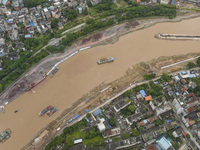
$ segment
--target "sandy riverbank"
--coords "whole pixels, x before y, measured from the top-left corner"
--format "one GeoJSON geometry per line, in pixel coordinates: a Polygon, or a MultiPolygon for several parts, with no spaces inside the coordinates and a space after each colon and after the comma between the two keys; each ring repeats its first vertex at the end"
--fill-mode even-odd
{"type": "Polygon", "coordinates": [[[191,20],[185,20],[181,22],[171,23],[161,23],[146,29],[134,32],[121,37],[117,43],[108,45],[95,47],[80,53],[63,63],[59,67],[60,69],[52,79],[48,79],[34,89],[35,93],[27,92],[8,105],[5,110],[6,114],[0,114],[0,118],[1,122],[0,127],[1,131],[9,127],[12,131],[11,138],[4,143],[0,144],[0,149],[5,150],[19,149],[27,143],[37,132],[51,121],[61,114],[61,112],[72,104],[84,94],[96,86],[104,82],[108,83],[124,75],[125,71],[134,64],[143,61],[148,61],[154,58],[157,58],[161,56],[168,56],[180,54],[185,54],[191,52],[199,52],[200,42],[196,41],[176,41],[160,40],[153,37],[158,33],[181,34],[191,34],[200,35],[200,18],[196,18],[191,20]],[[49,118],[39,118],[37,113],[49,104],[54,106],[60,110],[49,118]],[[107,57],[112,56],[116,59],[113,63],[102,65],[97,65],[96,62],[102,55],[107,57]],[[19,113],[14,113],[15,109],[19,109],[19,113]]]}

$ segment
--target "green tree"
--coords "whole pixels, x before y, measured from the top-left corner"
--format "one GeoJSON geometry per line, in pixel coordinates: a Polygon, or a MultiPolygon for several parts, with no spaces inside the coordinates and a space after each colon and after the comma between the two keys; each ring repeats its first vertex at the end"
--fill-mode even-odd
{"type": "Polygon", "coordinates": [[[91,116],[91,113],[87,113],[86,116],[88,118],[92,117],[91,116]]]}
{"type": "Polygon", "coordinates": [[[186,138],[189,139],[190,139],[190,135],[188,134],[186,134],[186,138]]]}
{"type": "Polygon", "coordinates": [[[0,92],[4,91],[3,90],[3,86],[4,85],[0,84],[0,92]]]}
{"type": "Polygon", "coordinates": [[[24,0],[24,3],[25,7],[31,8],[32,7],[36,7],[34,6],[40,5],[46,2],[48,2],[48,0],[24,0]]]}
{"type": "Polygon", "coordinates": [[[200,57],[198,57],[197,62],[196,62],[199,67],[200,65],[200,57]]]}
{"type": "Polygon", "coordinates": [[[143,127],[141,127],[140,126],[139,131],[142,131],[143,129],[143,127]]]}
{"type": "Polygon", "coordinates": [[[123,138],[125,139],[129,138],[129,134],[125,133],[124,135],[123,133],[123,138]]]}
{"type": "Polygon", "coordinates": [[[128,106],[128,110],[133,113],[134,113],[136,109],[134,105],[132,104],[128,106]]]}
{"type": "Polygon", "coordinates": [[[56,18],[54,18],[51,22],[51,27],[53,28],[57,28],[58,26],[58,22],[60,21],[56,18]]]}
{"type": "Polygon", "coordinates": [[[169,82],[171,79],[169,75],[165,73],[163,73],[161,77],[161,80],[165,82],[169,82]]]}
{"type": "Polygon", "coordinates": [[[109,121],[112,126],[114,126],[116,123],[116,119],[112,117],[111,117],[109,121]]]}
{"type": "Polygon", "coordinates": [[[72,138],[68,136],[67,138],[66,136],[66,145],[69,147],[73,146],[74,143],[72,138]]]}
{"type": "Polygon", "coordinates": [[[135,137],[140,135],[139,131],[137,129],[133,129],[132,131],[132,135],[135,137]]]}
{"type": "Polygon", "coordinates": [[[162,125],[164,123],[160,120],[156,120],[155,123],[156,126],[162,125]]]}
{"type": "Polygon", "coordinates": [[[13,42],[12,45],[14,47],[16,47],[16,43],[13,42]]]}
{"type": "Polygon", "coordinates": [[[77,18],[78,14],[76,10],[67,8],[67,9],[64,10],[64,15],[67,17],[65,18],[69,18],[67,19],[71,21],[76,18],[77,18]]]}
{"type": "Polygon", "coordinates": [[[196,65],[192,62],[189,62],[187,65],[189,69],[196,67],[194,66],[196,65]]]}
{"type": "Polygon", "coordinates": [[[88,15],[88,11],[86,7],[83,11],[83,15],[88,15]]]}
{"type": "Polygon", "coordinates": [[[56,145],[60,145],[61,144],[63,140],[61,136],[57,136],[56,139],[55,145],[56,143],[56,145]]]}

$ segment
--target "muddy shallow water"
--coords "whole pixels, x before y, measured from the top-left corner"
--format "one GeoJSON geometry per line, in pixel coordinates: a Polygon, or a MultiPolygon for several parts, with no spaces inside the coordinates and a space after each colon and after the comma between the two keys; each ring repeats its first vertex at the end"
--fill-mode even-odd
{"type": "Polygon", "coordinates": [[[8,127],[12,131],[11,136],[6,142],[0,144],[0,150],[17,150],[23,147],[36,133],[50,122],[60,115],[63,110],[72,104],[84,94],[96,86],[97,86],[103,82],[110,82],[124,75],[125,71],[132,65],[142,61],[148,61],[154,58],[157,58],[161,56],[168,56],[180,54],[185,54],[191,52],[199,52],[200,48],[200,41],[180,41],[160,40],[153,37],[158,33],[179,34],[191,34],[200,35],[200,18],[194,18],[196,19],[186,20],[181,22],[171,23],[160,23],[146,29],[134,32],[121,37],[117,43],[95,47],[83,52],[79,53],[65,62],[58,66],[60,70],[55,75],[53,78],[48,78],[42,83],[33,89],[35,92],[30,91],[19,97],[5,108],[6,113],[4,115],[0,112],[0,133],[8,127]],[[60,110],[50,117],[44,118],[38,116],[38,113],[48,105],[52,105],[60,110]],[[112,56],[116,60],[112,63],[101,65],[97,65],[97,60],[104,56],[108,57],[112,56]],[[14,113],[15,110],[20,110],[16,113],[14,113]]]}

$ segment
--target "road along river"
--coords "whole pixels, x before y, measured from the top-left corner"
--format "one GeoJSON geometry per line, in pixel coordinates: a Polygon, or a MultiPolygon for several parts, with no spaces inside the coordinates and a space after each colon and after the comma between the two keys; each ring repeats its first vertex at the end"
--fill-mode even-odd
{"type": "Polygon", "coordinates": [[[36,133],[50,122],[60,115],[62,111],[71,105],[84,94],[103,82],[110,82],[124,75],[125,71],[134,64],[144,61],[148,61],[161,56],[168,56],[181,54],[185,54],[191,52],[199,52],[200,45],[200,41],[180,41],[160,40],[154,37],[157,33],[176,34],[190,34],[200,35],[200,18],[194,18],[196,19],[186,20],[174,23],[160,23],[146,29],[137,31],[120,37],[119,41],[114,44],[105,45],[92,48],[77,54],[58,66],[60,70],[55,75],[53,78],[48,78],[43,82],[33,89],[35,92],[28,92],[19,97],[5,108],[6,113],[4,114],[0,113],[0,132],[8,128],[12,131],[11,136],[6,142],[0,144],[0,150],[18,150],[24,146],[36,133]],[[44,118],[38,116],[38,113],[48,105],[52,105],[60,110],[50,117],[44,118]],[[111,55],[116,60],[112,63],[101,65],[97,65],[97,61],[103,56],[110,57],[111,55]],[[20,110],[16,113],[14,113],[15,110],[20,110]]]}

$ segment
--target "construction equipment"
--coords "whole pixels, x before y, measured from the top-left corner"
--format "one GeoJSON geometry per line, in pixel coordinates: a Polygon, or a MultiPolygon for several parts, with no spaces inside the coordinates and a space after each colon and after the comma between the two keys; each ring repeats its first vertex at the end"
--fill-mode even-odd
{"type": "Polygon", "coordinates": [[[110,62],[113,62],[114,60],[114,58],[113,57],[109,57],[107,58],[101,58],[98,62],[97,60],[97,64],[100,64],[98,65],[110,62]]]}
{"type": "Polygon", "coordinates": [[[9,130],[11,129],[7,129],[1,133],[0,134],[0,142],[4,142],[5,141],[9,138],[10,138],[11,131],[9,130]]]}

